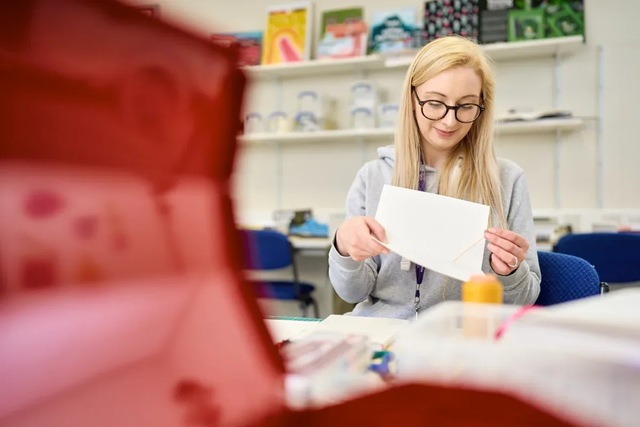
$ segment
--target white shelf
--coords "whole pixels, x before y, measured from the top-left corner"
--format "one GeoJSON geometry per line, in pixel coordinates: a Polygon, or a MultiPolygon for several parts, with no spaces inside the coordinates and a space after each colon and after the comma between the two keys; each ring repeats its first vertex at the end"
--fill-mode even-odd
{"type": "Polygon", "coordinates": [[[384,129],[370,129],[356,130],[352,129],[342,130],[330,130],[311,132],[270,133],[258,134],[249,134],[241,136],[240,141],[246,143],[272,143],[276,142],[287,143],[301,143],[324,142],[351,140],[361,139],[364,140],[373,140],[388,139],[391,144],[393,141],[394,129],[384,129]]]}
{"type": "Polygon", "coordinates": [[[247,71],[250,77],[260,79],[287,78],[310,76],[353,72],[354,71],[372,70],[384,68],[384,58],[376,55],[368,55],[359,57],[339,59],[331,59],[315,60],[293,63],[286,63],[270,65],[262,65],[245,67],[244,70],[247,71]]]}
{"type": "Polygon", "coordinates": [[[569,36],[565,37],[510,43],[498,43],[483,45],[485,52],[495,61],[502,61],[518,59],[524,59],[536,57],[552,56],[556,54],[563,54],[579,49],[584,43],[584,36],[569,36]]]}
{"type": "MultiPolygon", "coordinates": [[[[504,61],[549,56],[550,57],[558,53],[566,53],[576,49],[583,45],[584,41],[583,36],[571,36],[567,37],[517,42],[494,43],[480,46],[493,61],[504,61]]],[[[413,60],[418,50],[406,53],[408,54],[392,55],[387,57],[384,64],[386,68],[399,68],[408,67],[413,60]]]]}
{"type": "Polygon", "coordinates": [[[566,118],[562,119],[547,119],[535,121],[510,122],[506,123],[496,123],[494,128],[496,134],[501,135],[539,134],[559,131],[572,131],[581,128],[584,124],[583,120],[578,118],[566,118]]]}
{"type": "MultiPolygon", "coordinates": [[[[269,133],[244,135],[238,139],[241,143],[263,144],[272,143],[314,143],[338,141],[355,141],[360,140],[371,141],[386,140],[389,144],[393,143],[394,129],[370,129],[366,130],[331,130],[311,132],[269,133]]],[[[495,134],[502,135],[535,134],[554,132],[558,130],[569,131],[577,129],[583,126],[582,119],[551,119],[529,122],[495,123],[495,134]]]]}
{"type": "MultiPolygon", "coordinates": [[[[384,56],[380,55],[371,55],[359,57],[340,59],[311,60],[303,62],[253,66],[244,68],[253,79],[261,79],[288,78],[344,73],[368,70],[380,70],[406,67],[412,62],[417,50],[402,54],[384,56]]],[[[503,61],[515,59],[522,59],[555,55],[557,53],[567,53],[580,47],[584,42],[584,38],[580,36],[566,37],[518,42],[498,43],[483,45],[481,46],[494,61],[503,61]]]]}

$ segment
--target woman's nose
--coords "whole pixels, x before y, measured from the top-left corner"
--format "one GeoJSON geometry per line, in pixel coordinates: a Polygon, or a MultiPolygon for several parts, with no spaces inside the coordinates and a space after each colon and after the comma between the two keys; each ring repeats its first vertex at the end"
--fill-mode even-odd
{"type": "Polygon", "coordinates": [[[453,110],[449,110],[445,116],[441,120],[443,124],[444,124],[448,127],[454,127],[456,124],[457,120],[455,116],[455,111],[453,110]]]}

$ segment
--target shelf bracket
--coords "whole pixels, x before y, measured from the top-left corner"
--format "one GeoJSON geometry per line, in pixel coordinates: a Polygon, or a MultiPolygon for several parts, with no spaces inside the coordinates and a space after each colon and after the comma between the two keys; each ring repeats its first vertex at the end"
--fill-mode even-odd
{"type": "Polygon", "coordinates": [[[598,54],[598,120],[597,124],[598,128],[597,141],[597,189],[598,207],[603,209],[604,205],[604,123],[604,74],[605,70],[604,63],[604,50],[603,46],[598,46],[597,50],[598,54]]]}
{"type": "MultiPolygon", "coordinates": [[[[283,189],[284,183],[283,160],[282,146],[281,142],[275,142],[276,154],[276,206],[277,210],[283,209],[283,189]]],[[[276,77],[275,83],[276,85],[276,111],[283,111],[283,82],[280,77],[276,77]]]]}
{"type": "Polygon", "coordinates": [[[284,178],[283,165],[282,146],[281,142],[275,142],[276,156],[276,206],[277,210],[283,209],[283,194],[284,178]]]}
{"type": "MultiPolygon", "coordinates": [[[[555,204],[557,209],[561,209],[562,205],[562,163],[561,159],[562,155],[562,132],[559,130],[556,131],[555,152],[555,204]]],[[[555,59],[555,77],[554,86],[555,98],[554,105],[556,109],[560,109],[562,102],[562,81],[561,58],[560,48],[556,46],[555,59]]]]}

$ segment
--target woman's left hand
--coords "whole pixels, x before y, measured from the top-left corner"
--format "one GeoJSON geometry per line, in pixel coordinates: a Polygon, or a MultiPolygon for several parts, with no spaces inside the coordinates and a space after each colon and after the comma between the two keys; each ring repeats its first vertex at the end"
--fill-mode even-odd
{"type": "Polygon", "coordinates": [[[490,261],[491,266],[495,273],[505,276],[510,274],[517,269],[520,264],[525,261],[527,252],[530,246],[526,239],[520,235],[512,231],[496,228],[491,228],[485,232],[485,237],[489,243],[487,247],[491,253],[490,261]]]}

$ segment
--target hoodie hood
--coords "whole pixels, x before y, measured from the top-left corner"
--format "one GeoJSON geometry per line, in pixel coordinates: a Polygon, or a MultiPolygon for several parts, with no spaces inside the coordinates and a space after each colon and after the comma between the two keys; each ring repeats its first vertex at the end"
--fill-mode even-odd
{"type": "Polygon", "coordinates": [[[391,167],[393,167],[395,162],[395,148],[392,144],[388,146],[380,147],[377,151],[379,159],[383,160],[386,163],[391,167]]]}
{"type": "MultiPolygon", "coordinates": [[[[380,147],[377,151],[379,159],[383,160],[387,165],[393,168],[395,161],[395,148],[393,144],[388,146],[380,147]]],[[[437,172],[437,170],[427,165],[423,165],[421,168],[427,172],[437,172]]]]}

